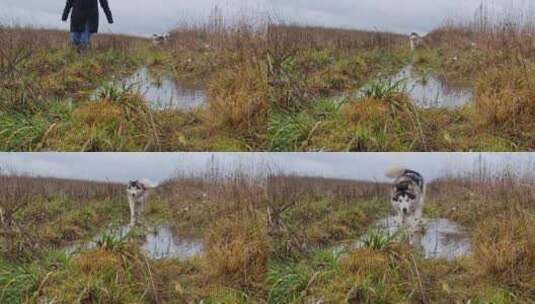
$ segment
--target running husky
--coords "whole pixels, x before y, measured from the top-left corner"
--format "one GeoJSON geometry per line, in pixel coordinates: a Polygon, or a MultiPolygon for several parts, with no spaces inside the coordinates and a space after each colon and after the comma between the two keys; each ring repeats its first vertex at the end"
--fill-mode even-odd
{"type": "Polygon", "coordinates": [[[425,192],[425,183],[421,174],[415,171],[401,168],[391,168],[386,173],[387,177],[395,179],[391,189],[391,203],[396,213],[399,225],[408,228],[410,235],[421,230],[422,211],[423,211],[425,192]]]}
{"type": "Polygon", "coordinates": [[[129,181],[129,182],[126,190],[130,209],[130,221],[129,226],[133,227],[141,222],[146,201],[147,201],[149,193],[149,189],[153,187],[149,184],[151,183],[146,180],[140,181],[139,180],[129,181]]]}
{"type": "Polygon", "coordinates": [[[423,42],[423,40],[417,33],[413,32],[409,35],[409,38],[411,51],[415,51],[423,42]]]}
{"type": "Polygon", "coordinates": [[[169,33],[166,33],[162,34],[153,34],[152,39],[152,43],[155,47],[166,43],[168,42],[170,38],[170,34],[169,33]]]}

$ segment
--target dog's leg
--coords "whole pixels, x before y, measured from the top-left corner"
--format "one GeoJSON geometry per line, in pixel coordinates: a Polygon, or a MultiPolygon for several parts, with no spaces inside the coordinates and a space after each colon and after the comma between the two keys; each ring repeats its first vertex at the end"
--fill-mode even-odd
{"type": "Polygon", "coordinates": [[[415,228],[419,231],[423,231],[423,206],[424,202],[423,199],[420,199],[420,202],[417,209],[415,210],[414,221],[415,228]]]}
{"type": "Polygon", "coordinates": [[[422,244],[423,233],[422,233],[419,231],[411,231],[411,233],[409,235],[409,244],[413,247],[418,251],[420,252],[424,252],[424,248],[422,244]]]}
{"type": "Polygon", "coordinates": [[[135,203],[133,199],[129,197],[128,202],[129,200],[130,214],[130,221],[129,225],[130,227],[134,227],[136,222],[135,219],[135,203]]]}
{"type": "Polygon", "coordinates": [[[418,219],[422,218],[423,212],[423,200],[420,200],[418,206],[415,211],[414,214],[416,219],[418,219]]]}
{"type": "Polygon", "coordinates": [[[136,201],[135,205],[134,209],[135,207],[135,213],[134,211],[135,217],[135,223],[136,225],[140,223],[140,207],[141,203],[140,201],[136,201]]]}
{"type": "Polygon", "coordinates": [[[144,208],[145,202],[143,198],[139,203],[138,207],[138,213],[137,215],[138,223],[142,223],[143,222],[143,218],[144,208]]]}
{"type": "Polygon", "coordinates": [[[400,211],[397,216],[397,220],[398,228],[401,228],[404,224],[404,218],[402,213],[400,211]]]}
{"type": "Polygon", "coordinates": [[[407,218],[407,225],[409,240],[409,244],[412,246],[416,245],[416,240],[415,240],[417,233],[416,224],[416,220],[414,216],[412,215],[407,218]]]}

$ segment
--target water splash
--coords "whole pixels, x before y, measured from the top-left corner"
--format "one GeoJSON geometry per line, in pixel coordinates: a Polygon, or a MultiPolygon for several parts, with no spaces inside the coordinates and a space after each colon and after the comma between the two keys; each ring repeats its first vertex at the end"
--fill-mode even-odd
{"type": "MultiPolygon", "coordinates": [[[[424,227],[424,232],[416,234],[415,239],[414,246],[422,253],[425,258],[445,258],[449,260],[453,260],[458,257],[467,255],[471,253],[472,249],[470,238],[468,233],[461,227],[448,219],[440,218],[434,219],[423,219],[424,227]]],[[[400,230],[397,220],[393,217],[387,217],[378,221],[375,226],[378,230],[388,235],[393,235],[400,230]]]]}

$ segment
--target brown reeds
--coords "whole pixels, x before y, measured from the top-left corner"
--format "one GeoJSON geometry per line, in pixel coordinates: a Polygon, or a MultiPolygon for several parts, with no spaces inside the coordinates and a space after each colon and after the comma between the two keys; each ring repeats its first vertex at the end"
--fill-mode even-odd
{"type": "Polygon", "coordinates": [[[274,54],[293,53],[303,50],[328,48],[343,52],[348,52],[356,50],[364,50],[381,49],[390,50],[398,46],[400,42],[405,41],[406,37],[399,34],[385,32],[321,27],[309,26],[304,26],[280,23],[271,23],[268,28],[267,34],[270,53],[274,54]]]}

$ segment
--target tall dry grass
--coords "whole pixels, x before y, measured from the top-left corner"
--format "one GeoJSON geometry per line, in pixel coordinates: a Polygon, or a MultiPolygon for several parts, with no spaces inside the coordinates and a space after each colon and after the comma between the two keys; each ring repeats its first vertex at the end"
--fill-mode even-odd
{"type": "Polygon", "coordinates": [[[391,68],[397,64],[403,53],[402,48],[406,39],[403,35],[382,32],[306,26],[273,21],[268,25],[267,36],[268,43],[267,60],[268,94],[274,114],[272,123],[277,130],[280,121],[277,117],[278,111],[282,111],[283,117],[293,113],[300,112],[313,106],[315,102],[323,98],[331,98],[347,91],[355,90],[382,69],[391,68]]]}
{"type": "Polygon", "coordinates": [[[193,202],[200,200],[205,202],[211,201],[234,214],[234,211],[245,211],[249,212],[256,209],[262,202],[266,200],[267,183],[263,171],[264,164],[232,165],[229,167],[218,163],[216,159],[211,159],[208,163],[205,168],[194,172],[182,170],[177,170],[172,177],[162,183],[159,187],[159,193],[172,200],[177,200],[193,202]]]}
{"type": "Polygon", "coordinates": [[[488,52],[502,51],[505,55],[513,55],[513,53],[519,53],[526,58],[534,55],[535,43],[535,24],[531,17],[534,11],[534,7],[521,9],[511,7],[507,9],[497,10],[486,4],[482,3],[476,12],[473,19],[464,20],[446,19],[441,26],[432,31],[425,37],[426,41],[433,44],[440,43],[448,43],[451,48],[464,48],[475,45],[478,49],[482,49],[488,52]]]}
{"type": "Polygon", "coordinates": [[[378,48],[387,50],[396,48],[400,42],[405,41],[406,37],[398,34],[385,32],[335,28],[296,25],[272,22],[268,27],[267,34],[270,53],[275,54],[294,53],[300,50],[330,48],[342,52],[348,52],[356,50],[369,50],[378,48]]]}
{"type": "Polygon", "coordinates": [[[526,145],[531,149],[535,146],[535,141],[531,140],[535,134],[535,108],[533,88],[535,84],[535,79],[532,75],[535,70],[535,24],[531,17],[534,11],[534,7],[523,9],[512,9],[501,11],[495,11],[482,4],[473,20],[464,21],[448,20],[440,27],[430,33],[426,38],[432,47],[439,48],[443,57],[450,62],[445,63],[445,69],[455,74],[462,71],[475,76],[475,102],[476,110],[479,115],[477,122],[483,127],[492,129],[526,145]],[[456,62],[451,62],[450,58],[461,58],[456,62]]]}
{"type": "Polygon", "coordinates": [[[121,198],[124,194],[124,185],[119,183],[107,182],[89,181],[66,179],[15,174],[0,174],[0,183],[3,187],[0,191],[0,202],[4,203],[11,202],[21,203],[30,202],[37,197],[48,200],[56,198],[70,198],[81,201],[112,199],[116,199],[121,198]]]}
{"type": "Polygon", "coordinates": [[[1,173],[0,180],[2,187],[0,194],[0,251],[4,257],[13,260],[31,258],[43,248],[48,246],[47,242],[63,242],[57,239],[58,232],[74,237],[79,234],[88,233],[80,231],[78,226],[84,226],[86,221],[97,220],[103,215],[92,216],[86,213],[87,219],[81,216],[87,203],[102,201],[109,202],[120,201],[124,194],[124,185],[117,183],[98,182],[33,176],[9,173],[1,173]],[[49,220],[59,215],[60,220],[51,227],[49,220]],[[73,207],[78,218],[71,219],[73,207]],[[74,221],[74,225],[70,226],[70,220],[74,221]]]}
{"type": "Polygon", "coordinates": [[[428,188],[428,193],[442,214],[469,227],[472,231],[474,253],[473,258],[474,276],[488,283],[493,282],[514,290],[520,295],[526,298],[533,298],[535,294],[533,271],[535,267],[535,241],[532,236],[535,232],[535,176],[531,170],[522,170],[522,173],[510,168],[494,171],[484,165],[471,173],[467,174],[446,176],[431,183],[428,188]]]}
{"type": "MultiPolygon", "coordinates": [[[[49,88],[38,79],[33,79],[32,74],[41,77],[56,72],[60,67],[54,65],[59,64],[65,65],[70,57],[68,53],[70,46],[68,33],[64,31],[16,26],[4,26],[0,24],[0,99],[2,110],[9,105],[20,111],[35,108],[37,103],[42,102],[50,95],[49,88]],[[64,60],[58,64],[53,56],[59,52],[63,52],[64,60]],[[41,58],[40,64],[34,63],[41,58]]],[[[95,37],[92,42],[92,48],[94,52],[112,51],[125,54],[131,51],[139,44],[147,39],[122,35],[101,34],[95,37]]]]}
{"type": "Polygon", "coordinates": [[[267,267],[267,261],[269,257],[269,241],[267,237],[265,218],[259,210],[265,205],[267,186],[265,176],[262,172],[264,167],[262,164],[245,167],[239,166],[231,169],[223,167],[213,159],[205,169],[194,172],[188,172],[182,171],[176,172],[174,177],[160,185],[159,194],[171,202],[170,207],[175,216],[173,221],[185,231],[188,227],[195,227],[202,230],[204,237],[206,264],[202,267],[208,281],[236,290],[241,290],[246,294],[259,296],[263,291],[264,277],[267,267]]]}
{"type": "Polygon", "coordinates": [[[266,24],[265,17],[259,14],[255,14],[250,16],[244,15],[226,15],[220,7],[215,6],[207,17],[198,21],[192,22],[182,18],[171,31],[170,46],[175,50],[175,54],[181,56],[181,51],[198,50],[202,51],[209,50],[216,50],[222,53],[231,50],[244,59],[253,56],[260,56],[264,52],[265,46],[266,24]]]}
{"type": "Polygon", "coordinates": [[[250,149],[260,149],[261,143],[265,137],[265,129],[267,112],[269,105],[266,97],[267,83],[265,65],[265,54],[267,45],[265,24],[264,17],[258,14],[250,16],[226,16],[217,5],[206,18],[198,22],[189,22],[183,18],[171,32],[171,38],[168,47],[172,52],[175,63],[175,72],[178,78],[183,81],[193,81],[205,87],[208,95],[208,110],[204,118],[213,129],[224,130],[234,133],[234,137],[240,138],[250,145],[250,149]]]}
{"type": "Polygon", "coordinates": [[[310,177],[294,175],[275,174],[268,176],[268,196],[270,202],[284,201],[288,202],[303,199],[309,199],[326,198],[348,202],[364,198],[371,199],[383,196],[388,193],[388,185],[384,183],[327,178],[319,177],[310,177]]]}

